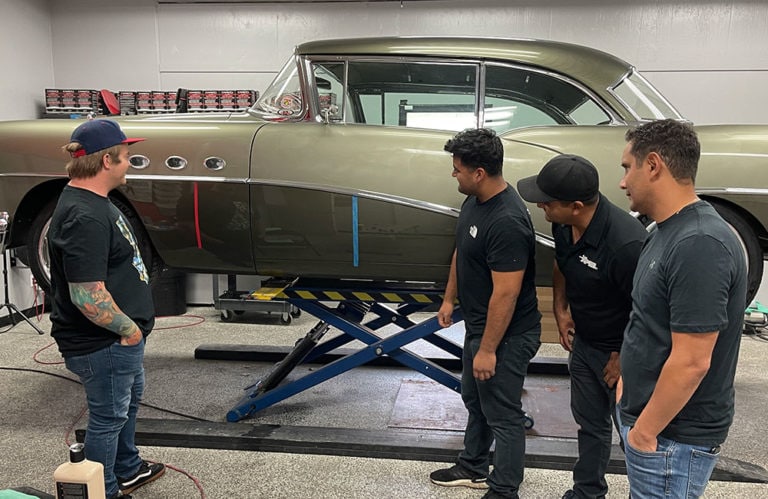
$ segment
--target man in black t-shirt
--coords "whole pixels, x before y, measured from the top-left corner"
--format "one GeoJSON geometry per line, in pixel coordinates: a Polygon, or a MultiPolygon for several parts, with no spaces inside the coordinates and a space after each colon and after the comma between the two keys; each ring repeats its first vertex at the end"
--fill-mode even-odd
{"type": "Polygon", "coordinates": [[[551,222],[555,245],[555,259],[553,271],[553,306],[561,344],[569,353],[569,367],[571,382],[571,410],[578,426],[578,457],[573,470],[574,487],[563,495],[563,499],[579,498],[586,499],[605,497],[608,490],[605,474],[610,457],[615,399],[614,389],[619,377],[619,355],[631,307],[632,280],[640,251],[648,233],[637,219],[614,205],[599,192],[599,177],[597,169],[587,159],[574,155],[560,155],[551,159],[538,174],[518,181],[518,191],[523,198],[543,209],[547,220],[551,222]]]}
{"type": "Polygon", "coordinates": [[[703,494],[734,416],[734,381],[746,302],[746,263],[743,249],[735,234],[709,203],[698,198],[694,185],[701,147],[695,132],[689,124],[672,120],[660,120],[642,125],[626,133],[627,144],[622,155],[622,166],[625,172],[620,184],[630,198],[630,208],[655,220],[658,227],[649,237],[640,255],[633,285],[633,306],[621,354],[623,389],[619,386],[621,428],[631,495],[638,498],[699,497],[703,494]]]}
{"type": "Polygon", "coordinates": [[[131,227],[107,195],[123,183],[129,166],[128,145],[144,139],[127,139],[117,123],[106,119],[85,121],[76,128],[64,150],[73,157],[66,167],[70,180],[62,192],[53,214],[48,235],[49,244],[52,294],[52,334],[69,370],[79,377],[86,391],[89,413],[85,444],[86,458],[104,464],[105,491],[108,498],[125,497],[133,490],[160,477],[166,471],[163,464],[146,462],[140,458],[134,440],[137,410],[144,388],[143,362],[145,339],[154,326],[154,311],[148,276],[131,227]]]}
{"type": "Polygon", "coordinates": [[[459,298],[465,326],[461,387],[462,397],[469,414],[464,440],[464,447],[455,466],[430,473],[430,479],[438,485],[489,488],[484,498],[517,498],[523,475],[525,451],[524,414],[521,401],[523,384],[528,364],[540,346],[540,315],[535,291],[534,232],[529,213],[520,197],[502,176],[503,146],[499,137],[490,129],[472,129],[459,133],[444,146],[453,155],[453,176],[457,179],[459,192],[468,195],[462,207],[456,230],[456,243],[443,303],[438,313],[438,321],[442,327],[451,326],[455,300],[459,298]],[[494,470],[489,474],[489,450],[495,439],[494,470]]]}

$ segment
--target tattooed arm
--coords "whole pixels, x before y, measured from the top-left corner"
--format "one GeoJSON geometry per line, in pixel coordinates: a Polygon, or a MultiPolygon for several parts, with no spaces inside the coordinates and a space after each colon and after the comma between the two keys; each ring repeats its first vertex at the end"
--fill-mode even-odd
{"type": "Polygon", "coordinates": [[[136,345],[142,340],[142,332],[131,318],[124,314],[114,301],[112,296],[105,286],[103,280],[94,282],[74,283],[69,284],[70,295],[72,302],[81,312],[87,318],[92,322],[121,336],[121,345],[136,345]]]}

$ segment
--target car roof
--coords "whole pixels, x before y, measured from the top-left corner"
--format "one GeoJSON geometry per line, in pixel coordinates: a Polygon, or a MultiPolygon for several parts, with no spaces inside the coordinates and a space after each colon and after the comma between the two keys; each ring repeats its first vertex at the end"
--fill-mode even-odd
{"type": "Polygon", "coordinates": [[[611,86],[632,69],[632,65],[608,53],[587,47],[569,43],[531,39],[476,37],[373,37],[367,38],[332,39],[308,42],[296,46],[297,55],[386,55],[419,56],[489,60],[528,64],[566,75],[599,92],[611,86]]]}

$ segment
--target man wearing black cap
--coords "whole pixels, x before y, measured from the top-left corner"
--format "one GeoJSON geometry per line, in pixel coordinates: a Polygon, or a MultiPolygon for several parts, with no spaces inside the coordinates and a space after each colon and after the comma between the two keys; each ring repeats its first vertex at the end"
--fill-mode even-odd
{"type": "Polygon", "coordinates": [[[535,239],[532,221],[523,201],[502,175],[503,144],[491,129],[470,129],[459,133],[445,144],[444,149],[452,154],[453,172],[460,192],[466,195],[456,227],[456,245],[442,306],[438,312],[438,321],[442,327],[451,326],[455,300],[458,296],[464,320],[465,332],[462,363],[461,394],[469,414],[464,439],[464,446],[456,465],[430,473],[431,482],[444,486],[464,486],[474,488],[489,488],[483,498],[517,498],[524,471],[525,445],[524,414],[521,401],[524,379],[529,362],[540,346],[540,317],[535,288],[535,239]],[[489,473],[491,443],[496,441],[492,473],[489,473]]]}
{"type": "Polygon", "coordinates": [[[137,410],[144,388],[143,360],[145,339],[154,326],[154,310],[148,276],[131,227],[108,197],[110,192],[126,182],[125,176],[129,167],[128,146],[143,139],[127,139],[116,122],[100,119],[85,122],[74,130],[70,142],[63,148],[72,158],[66,166],[70,181],[63,190],[53,214],[48,235],[52,294],[52,334],[69,370],[79,377],[85,389],[89,412],[85,443],[86,458],[104,464],[106,497],[127,497],[131,491],[160,477],[166,471],[163,464],[146,462],[140,458],[134,440],[137,410]]]}
{"type": "Polygon", "coordinates": [[[560,155],[551,159],[537,175],[518,181],[518,191],[523,198],[543,209],[547,220],[551,222],[555,245],[555,259],[553,271],[553,292],[554,312],[562,347],[570,352],[569,365],[571,380],[571,407],[574,418],[579,426],[578,441],[579,456],[573,471],[574,486],[562,498],[594,498],[605,497],[608,487],[604,477],[610,456],[615,398],[614,390],[620,373],[619,358],[624,332],[631,309],[632,280],[639,255],[647,233],[639,221],[611,203],[599,193],[599,179],[597,170],[587,159],[573,155],[560,155]]]}

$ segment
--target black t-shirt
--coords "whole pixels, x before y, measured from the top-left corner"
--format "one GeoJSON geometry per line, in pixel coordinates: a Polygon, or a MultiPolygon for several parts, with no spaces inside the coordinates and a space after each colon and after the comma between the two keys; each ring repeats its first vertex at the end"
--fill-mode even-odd
{"type": "Polygon", "coordinates": [[[521,198],[509,184],[505,190],[483,203],[473,196],[468,197],[463,203],[456,230],[456,245],[457,253],[456,264],[458,293],[467,335],[482,335],[485,327],[489,301],[493,290],[491,271],[506,272],[525,270],[522,286],[506,335],[518,335],[535,327],[540,321],[535,286],[535,236],[530,216],[521,198]]]}
{"type": "Polygon", "coordinates": [[[621,354],[621,364],[624,386],[620,408],[623,422],[632,426],[650,398],[672,347],[671,332],[690,333],[719,332],[711,358],[709,370],[688,402],[661,433],[664,437],[692,445],[716,446],[725,440],[734,415],[734,379],[739,350],[746,299],[746,265],[743,251],[734,233],[710,205],[702,200],[685,207],[676,214],[658,225],[658,229],[650,235],[641,253],[634,279],[633,307],[621,354]]]}
{"type": "Polygon", "coordinates": [[[118,307],[129,317],[134,320],[146,337],[154,325],[154,309],[148,276],[131,228],[118,209],[106,198],[87,190],[67,186],[63,191],[52,217],[48,238],[51,261],[51,284],[53,295],[51,316],[52,334],[63,357],[86,354],[102,349],[119,340],[120,336],[91,322],[71,301],[68,284],[73,283],[103,281],[118,307]]]}
{"type": "Polygon", "coordinates": [[[601,194],[598,205],[589,225],[577,243],[573,244],[572,226],[568,225],[552,224],[556,250],[556,262],[566,281],[566,293],[579,340],[586,342],[596,349],[607,352],[619,352],[632,305],[631,293],[633,277],[640,252],[648,233],[636,218],[614,205],[601,194]]]}

